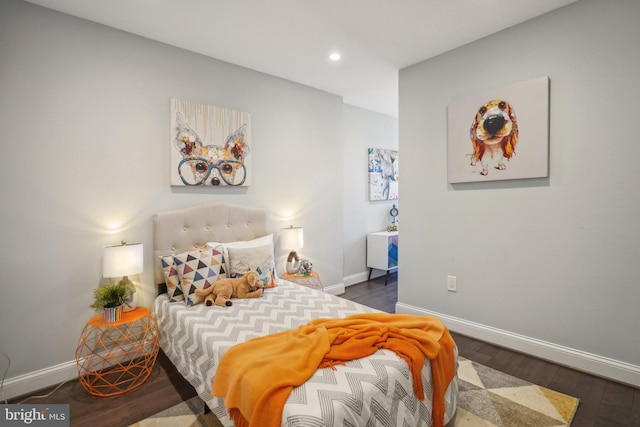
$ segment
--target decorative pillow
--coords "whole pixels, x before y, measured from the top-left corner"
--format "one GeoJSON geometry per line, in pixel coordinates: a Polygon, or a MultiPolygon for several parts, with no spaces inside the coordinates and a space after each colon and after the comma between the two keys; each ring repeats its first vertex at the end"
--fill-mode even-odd
{"type": "Polygon", "coordinates": [[[225,272],[222,268],[224,259],[222,246],[218,246],[214,248],[208,248],[201,250],[195,250],[173,256],[174,261],[180,281],[187,306],[191,306],[202,302],[205,298],[195,295],[196,289],[208,289],[221,276],[226,276],[225,272]]]}
{"type": "Polygon", "coordinates": [[[224,248],[224,257],[227,264],[227,276],[232,277],[228,266],[230,257],[228,252],[230,248],[239,249],[245,248],[246,249],[270,245],[271,249],[271,255],[272,263],[271,268],[272,276],[270,281],[265,281],[261,278],[267,287],[270,282],[272,287],[274,284],[279,282],[274,261],[275,259],[273,247],[273,234],[268,234],[268,235],[248,241],[238,241],[226,243],[212,242],[207,243],[207,247],[215,247],[222,244],[224,248]]]}
{"type": "Polygon", "coordinates": [[[182,291],[180,280],[177,271],[175,267],[174,258],[171,254],[167,256],[160,256],[161,263],[164,274],[168,295],[171,302],[182,301],[184,300],[184,295],[182,291]]]}
{"type": "Polygon", "coordinates": [[[274,277],[274,270],[273,247],[272,243],[263,246],[243,248],[237,248],[231,247],[227,248],[229,256],[228,268],[229,267],[228,273],[230,277],[239,277],[248,271],[256,271],[259,275],[261,280],[266,288],[275,286],[274,277]]]}

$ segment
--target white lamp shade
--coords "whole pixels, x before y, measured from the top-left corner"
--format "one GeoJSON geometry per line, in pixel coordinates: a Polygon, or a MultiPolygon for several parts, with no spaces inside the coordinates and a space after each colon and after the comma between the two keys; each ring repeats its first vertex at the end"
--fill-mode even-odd
{"type": "Polygon", "coordinates": [[[103,251],[103,276],[107,278],[121,277],[131,275],[143,273],[143,244],[139,243],[137,244],[127,244],[105,247],[103,251]]]}
{"type": "Polygon", "coordinates": [[[303,238],[303,227],[292,227],[286,228],[281,230],[280,240],[281,248],[286,249],[298,249],[303,248],[304,239],[303,238]]]}

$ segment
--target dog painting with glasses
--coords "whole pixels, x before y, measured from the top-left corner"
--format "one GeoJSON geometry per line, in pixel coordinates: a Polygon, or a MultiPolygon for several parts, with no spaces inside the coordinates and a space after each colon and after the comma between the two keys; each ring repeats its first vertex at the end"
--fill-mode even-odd
{"type": "Polygon", "coordinates": [[[247,162],[249,153],[248,132],[248,123],[242,123],[244,116],[249,114],[212,106],[192,103],[186,101],[174,100],[174,106],[183,107],[183,111],[173,111],[174,116],[173,129],[173,146],[180,157],[171,165],[174,169],[172,185],[199,186],[240,186],[247,185],[247,162]],[[221,143],[204,143],[200,135],[202,132],[208,137],[208,142],[215,141],[217,137],[221,143]],[[185,114],[201,129],[197,133],[187,120],[185,114]],[[180,181],[176,182],[176,171],[180,181]]]}

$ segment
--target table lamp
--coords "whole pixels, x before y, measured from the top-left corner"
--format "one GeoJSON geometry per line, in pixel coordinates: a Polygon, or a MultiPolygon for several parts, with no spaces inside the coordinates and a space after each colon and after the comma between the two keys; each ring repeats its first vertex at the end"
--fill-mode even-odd
{"type": "Polygon", "coordinates": [[[122,277],[118,284],[126,284],[130,286],[130,295],[129,300],[122,309],[125,311],[131,311],[137,307],[137,297],[135,285],[129,280],[128,275],[139,274],[143,272],[143,244],[139,243],[133,244],[128,244],[123,240],[120,245],[108,246],[103,249],[103,277],[110,278],[122,277]]]}
{"type": "Polygon", "coordinates": [[[297,273],[300,269],[300,260],[295,250],[303,247],[303,227],[295,227],[292,225],[288,228],[282,228],[280,238],[281,248],[291,250],[288,256],[286,264],[286,269],[287,273],[292,274],[297,273]]]}

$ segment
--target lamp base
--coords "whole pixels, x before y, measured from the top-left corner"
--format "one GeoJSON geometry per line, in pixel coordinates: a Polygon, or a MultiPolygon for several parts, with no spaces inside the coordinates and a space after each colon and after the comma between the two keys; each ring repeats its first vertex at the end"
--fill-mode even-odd
{"type": "Polygon", "coordinates": [[[138,304],[138,295],[137,290],[134,284],[130,280],[127,276],[124,276],[122,280],[119,281],[119,284],[125,284],[129,286],[130,290],[128,295],[127,300],[123,306],[123,311],[128,312],[133,310],[137,308],[138,304]]]}
{"type": "Polygon", "coordinates": [[[292,274],[298,273],[300,269],[301,265],[300,261],[296,252],[295,251],[291,251],[288,256],[286,264],[286,269],[287,273],[292,274]]]}
{"type": "Polygon", "coordinates": [[[123,310],[124,312],[128,312],[136,309],[138,305],[138,293],[136,292],[131,294],[130,294],[127,301],[123,306],[123,310]]]}

